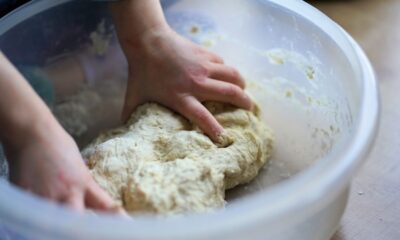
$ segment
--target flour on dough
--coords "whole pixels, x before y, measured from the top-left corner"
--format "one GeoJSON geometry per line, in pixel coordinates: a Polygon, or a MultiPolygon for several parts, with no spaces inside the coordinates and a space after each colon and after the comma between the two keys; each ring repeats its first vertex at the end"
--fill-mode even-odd
{"type": "Polygon", "coordinates": [[[126,125],[102,134],[83,150],[82,154],[86,158],[92,175],[97,183],[104,189],[120,204],[130,213],[147,213],[170,214],[193,212],[202,212],[225,206],[224,198],[225,190],[250,181],[255,178],[261,168],[271,156],[273,139],[271,131],[260,118],[260,113],[257,107],[251,112],[228,105],[210,102],[205,104],[225,129],[222,142],[217,144],[213,142],[195,126],[179,115],[166,108],[154,103],[147,103],[137,108],[126,125]]]}

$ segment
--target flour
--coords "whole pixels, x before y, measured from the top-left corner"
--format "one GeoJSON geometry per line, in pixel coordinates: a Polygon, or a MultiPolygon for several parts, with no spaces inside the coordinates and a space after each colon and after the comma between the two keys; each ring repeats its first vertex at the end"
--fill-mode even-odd
{"type": "Polygon", "coordinates": [[[126,125],[107,132],[101,135],[82,151],[83,157],[87,159],[91,173],[97,183],[128,211],[132,213],[150,213],[169,214],[191,212],[202,212],[225,206],[224,198],[225,190],[250,181],[255,178],[259,171],[271,156],[273,139],[271,131],[260,118],[258,107],[252,112],[219,103],[207,103],[206,106],[213,114],[225,129],[221,143],[215,144],[195,126],[179,115],[157,104],[149,103],[141,106],[134,112],[126,125]]]}
{"type": "Polygon", "coordinates": [[[68,97],[61,102],[56,104],[53,109],[53,113],[57,118],[62,126],[65,128],[68,133],[75,137],[79,137],[87,131],[88,129],[91,116],[91,110],[97,105],[101,104],[102,100],[100,96],[94,91],[88,90],[90,89],[86,89],[76,94],[68,97]]]}

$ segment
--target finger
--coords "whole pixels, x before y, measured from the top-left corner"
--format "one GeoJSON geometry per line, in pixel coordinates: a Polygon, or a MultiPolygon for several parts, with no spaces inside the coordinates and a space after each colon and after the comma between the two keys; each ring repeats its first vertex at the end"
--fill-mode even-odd
{"type": "Polygon", "coordinates": [[[207,58],[212,62],[218,64],[223,64],[224,62],[223,58],[218,55],[207,50],[205,50],[206,52],[207,58]]]}
{"type": "Polygon", "coordinates": [[[125,218],[130,218],[130,215],[121,207],[117,205],[114,205],[113,207],[105,211],[119,215],[125,218]]]}
{"type": "Polygon", "coordinates": [[[68,196],[62,200],[63,203],[71,208],[80,211],[78,212],[83,212],[84,208],[84,197],[83,193],[81,189],[73,188],[75,189],[72,189],[69,195],[70,196],[68,196]]]}
{"type": "Polygon", "coordinates": [[[115,204],[112,198],[99,186],[93,181],[95,180],[91,180],[86,191],[85,198],[85,203],[87,208],[90,208],[98,210],[109,211],[113,212],[114,209],[116,209],[115,204]]]}
{"type": "Polygon", "coordinates": [[[244,79],[238,71],[234,68],[221,64],[211,64],[210,68],[209,69],[210,73],[209,77],[213,79],[219,80],[231,83],[236,85],[243,89],[245,88],[245,81],[244,79]]]}
{"type": "Polygon", "coordinates": [[[203,81],[196,86],[196,95],[203,101],[217,101],[227,103],[229,103],[238,107],[243,108],[247,110],[251,110],[253,105],[252,101],[245,92],[244,90],[237,86],[230,83],[220,81],[212,79],[208,79],[205,81],[203,81]]]}
{"type": "Polygon", "coordinates": [[[197,125],[214,141],[218,142],[221,134],[222,134],[223,130],[222,126],[218,122],[214,117],[197,99],[192,96],[188,96],[183,98],[180,105],[176,107],[181,114],[187,118],[192,122],[197,125]]]}
{"type": "Polygon", "coordinates": [[[192,42],[191,43],[194,49],[196,49],[196,52],[200,54],[201,55],[205,56],[208,60],[214,63],[216,63],[223,64],[224,62],[223,58],[216,54],[210,51],[204,47],[199,45],[192,42]]]}
{"type": "Polygon", "coordinates": [[[89,160],[85,158],[82,159],[86,167],[87,166],[89,165],[89,160]]]}

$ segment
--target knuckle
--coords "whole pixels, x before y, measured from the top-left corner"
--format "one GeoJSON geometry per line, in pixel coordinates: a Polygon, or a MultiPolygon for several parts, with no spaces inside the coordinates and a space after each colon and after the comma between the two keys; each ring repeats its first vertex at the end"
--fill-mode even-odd
{"type": "Polygon", "coordinates": [[[234,68],[231,69],[231,74],[233,78],[239,79],[241,76],[238,70],[234,68]]]}
{"type": "Polygon", "coordinates": [[[209,67],[207,63],[200,63],[195,66],[188,67],[186,71],[187,76],[190,78],[201,76],[208,76],[209,72],[209,67]]]}
{"type": "Polygon", "coordinates": [[[199,87],[199,86],[203,85],[206,80],[206,78],[204,77],[199,76],[197,77],[192,78],[192,82],[195,87],[199,87]]]}
{"type": "Polygon", "coordinates": [[[170,105],[173,109],[174,108],[178,110],[184,115],[186,115],[190,110],[190,103],[189,105],[187,98],[188,100],[188,95],[184,94],[180,94],[182,95],[178,95],[170,99],[172,100],[166,104],[170,105]]]}
{"type": "Polygon", "coordinates": [[[186,73],[186,77],[185,77],[189,84],[191,84],[192,87],[198,87],[202,85],[207,78],[210,73],[209,68],[206,64],[200,64],[200,65],[193,67],[187,69],[186,73]]]}
{"type": "Polygon", "coordinates": [[[204,76],[208,76],[210,73],[209,68],[209,64],[206,62],[202,62],[204,63],[200,63],[198,67],[199,75],[204,76]]]}
{"type": "Polygon", "coordinates": [[[217,55],[215,55],[216,60],[219,62],[223,63],[224,62],[223,58],[217,55]]]}

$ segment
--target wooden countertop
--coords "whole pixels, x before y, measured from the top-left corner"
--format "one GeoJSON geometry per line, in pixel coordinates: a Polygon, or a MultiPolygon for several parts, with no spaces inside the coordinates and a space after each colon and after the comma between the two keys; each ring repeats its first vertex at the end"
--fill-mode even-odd
{"type": "Polygon", "coordinates": [[[375,69],[381,92],[381,119],[379,133],[372,151],[365,166],[354,179],[347,210],[342,220],[340,229],[331,240],[400,240],[400,105],[400,44],[400,0],[357,0],[319,1],[311,1],[311,3],[337,22],[353,36],[363,48],[369,57],[375,69]]]}

